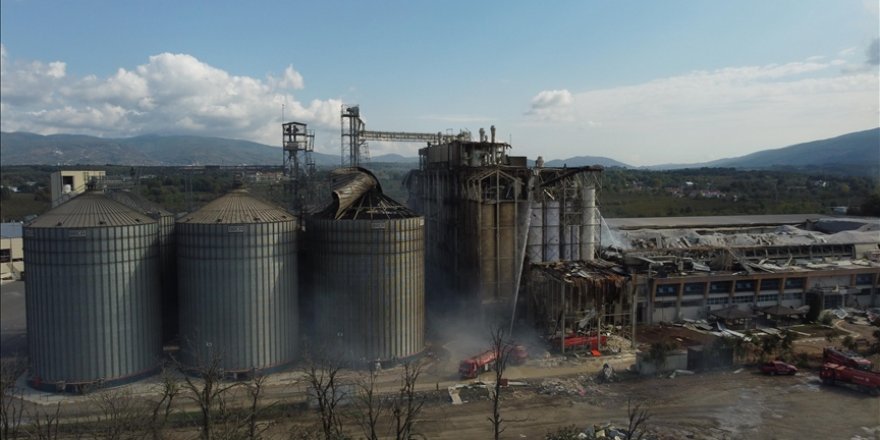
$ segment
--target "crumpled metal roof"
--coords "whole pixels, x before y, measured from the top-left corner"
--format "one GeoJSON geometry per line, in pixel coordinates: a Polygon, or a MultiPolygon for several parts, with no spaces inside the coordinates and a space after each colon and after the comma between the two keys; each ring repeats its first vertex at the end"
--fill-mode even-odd
{"type": "Polygon", "coordinates": [[[379,181],[371,171],[358,167],[336,169],[331,173],[332,187],[332,202],[318,215],[325,218],[342,219],[388,219],[417,217],[416,214],[400,203],[384,195],[379,181]]]}
{"type": "Polygon", "coordinates": [[[29,228],[74,228],[93,227],[126,226],[150,223],[156,223],[153,219],[124,205],[109,198],[101,192],[89,191],[75,197],[39,216],[28,225],[29,228]]]}
{"type": "Polygon", "coordinates": [[[281,222],[294,220],[295,216],[290,212],[256,198],[243,189],[239,189],[231,192],[214,200],[198,210],[185,216],[177,222],[181,223],[204,224],[241,224],[281,222]]]}

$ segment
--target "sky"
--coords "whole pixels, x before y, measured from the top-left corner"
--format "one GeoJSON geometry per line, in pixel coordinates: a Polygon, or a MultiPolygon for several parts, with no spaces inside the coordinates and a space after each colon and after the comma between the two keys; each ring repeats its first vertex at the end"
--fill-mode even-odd
{"type": "MultiPolygon", "coordinates": [[[[113,138],[152,134],[188,134],[225,137],[279,145],[281,120],[304,122],[316,131],[316,150],[330,154],[340,153],[340,106],[359,104],[368,130],[427,132],[471,130],[496,126],[499,139],[513,143],[512,154],[551,159],[590,155],[609,157],[631,165],[703,162],[868,129],[880,125],[880,2],[863,0],[613,1],[504,2],[348,1],[295,2],[273,1],[62,1],[2,0],[0,8],[0,130],[46,134],[73,133],[113,138]]],[[[372,156],[390,152],[415,157],[419,144],[370,142],[372,156]]]]}

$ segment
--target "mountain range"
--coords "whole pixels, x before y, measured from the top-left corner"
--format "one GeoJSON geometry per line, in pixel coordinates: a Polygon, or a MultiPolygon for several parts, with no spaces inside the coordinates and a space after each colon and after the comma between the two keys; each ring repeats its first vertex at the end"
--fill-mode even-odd
{"type": "MultiPolygon", "coordinates": [[[[153,166],[208,165],[281,165],[282,154],[279,148],[248,141],[198,136],[167,136],[151,135],[114,139],[80,135],[59,134],[47,136],[20,132],[1,132],[0,137],[0,165],[130,165],[153,166]]],[[[880,169],[880,127],[827,139],[798,144],[782,148],[765,150],[739,157],[722,159],[702,163],[657,165],[643,168],[659,170],[711,167],[752,169],[771,168],[823,168],[834,167],[857,170],[857,174],[878,173],[880,169]]],[[[629,165],[606,157],[588,156],[578,156],[565,159],[546,160],[545,167],[600,165],[606,167],[635,168],[629,165]]],[[[393,154],[373,156],[372,162],[397,163],[418,163],[418,158],[393,154]]],[[[320,166],[333,166],[340,162],[339,156],[313,152],[314,162],[320,166]]]]}

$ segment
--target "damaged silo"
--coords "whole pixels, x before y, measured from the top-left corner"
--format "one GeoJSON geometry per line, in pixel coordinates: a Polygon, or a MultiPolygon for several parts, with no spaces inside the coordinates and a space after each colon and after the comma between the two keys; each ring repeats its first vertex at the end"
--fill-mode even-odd
{"type": "Polygon", "coordinates": [[[309,304],[314,312],[315,348],[325,352],[316,354],[336,357],[352,362],[394,361],[418,354],[424,347],[425,314],[424,251],[424,219],[397,202],[384,195],[376,177],[364,168],[349,168],[333,171],[333,201],[325,210],[309,219],[306,229],[308,237],[311,276],[309,304]]]}

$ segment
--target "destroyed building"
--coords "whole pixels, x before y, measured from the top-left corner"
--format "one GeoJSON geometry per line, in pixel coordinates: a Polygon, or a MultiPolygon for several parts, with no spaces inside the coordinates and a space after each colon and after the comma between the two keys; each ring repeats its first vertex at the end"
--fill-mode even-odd
{"type": "Polygon", "coordinates": [[[787,215],[783,216],[759,216],[621,219],[608,219],[608,230],[603,230],[606,256],[622,261],[633,275],[637,298],[637,321],[648,323],[714,318],[724,315],[736,316],[743,321],[752,316],[767,315],[777,321],[796,315],[816,317],[821,310],[843,307],[876,307],[880,302],[878,284],[880,272],[880,222],[876,219],[826,219],[818,215],[787,215]]]}
{"type": "Polygon", "coordinates": [[[522,276],[530,263],[564,260],[594,260],[599,234],[595,197],[601,167],[557,168],[529,167],[526,157],[509,155],[510,144],[495,141],[495,130],[492,126],[490,138],[482,132],[478,141],[456,139],[423,148],[419,151],[420,167],[408,175],[405,182],[410,194],[409,205],[425,217],[427,280],[432,289],[428,299],[433,306],[480,310],[484,313],[508,313],[511,306],[518,303],[522,276]]]}

